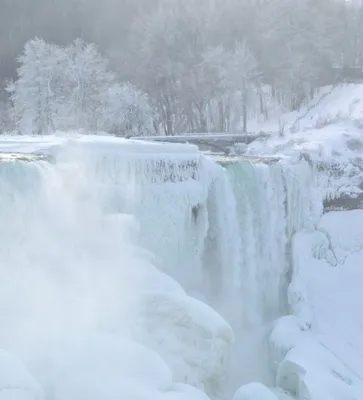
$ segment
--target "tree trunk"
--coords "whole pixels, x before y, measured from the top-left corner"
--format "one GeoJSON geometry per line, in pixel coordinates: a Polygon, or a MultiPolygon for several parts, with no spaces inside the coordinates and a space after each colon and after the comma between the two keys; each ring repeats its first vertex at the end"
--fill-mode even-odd
{"type": "Polygon", "coordinates": [[[224,110],[223,101],[221,100],[220,99],[218,103],[219,119],[219,131],[221,132],[225,132],[225,119],[224,110]]]}
{"type": "Polygon", "coordinates": [[[245,88],[242,93],[242,105],[243,123],[243,132],[246,133],[247,133],[247,124],[248,120],[247,111],[247,89],[245,88]]]}

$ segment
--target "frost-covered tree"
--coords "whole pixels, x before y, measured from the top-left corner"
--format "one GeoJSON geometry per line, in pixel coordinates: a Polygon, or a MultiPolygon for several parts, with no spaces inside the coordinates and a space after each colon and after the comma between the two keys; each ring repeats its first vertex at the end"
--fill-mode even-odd
{"type": "Polygon", "coordinates": [[[13,109],[18,131],[24,133],[44,134],[56,130],[82,129],[89,130],[108,130],[121,134],[150,134],[153,130],[153,120],[156,115],[150,104],[148,96],[130,84],[121,84],[117,83],[116,75],[108,69],[108,62],[98,52],[95,46],[76,39],[69,47],[63,48],[48,44],[43,39],[34,39],[26,44],[24,52],[19,59],[20,63],[17,80],[8,86],[13,104],[13,109]]]}
{"type": "Polygon", "coordinates": [[[223,46],[219,45],[206,48],[202,55],[202,60],[198,67],[201,79],[197,89],[206,100],[208,108],[210,125],[214,131],[224,132],[229,130],[230,118],[231,104],[235,88],[230,88],[228,80],[228,74],[230,54],[223,46]]]}
{"type": "Polygon", "coordinates": [[[150,95],[154,102],[161,119],[161,128],[167,136],[188,129],[191,125],[201,129],[205,129],[205,100],[200,98],[198,90],[199,77],[197,66],[201,61],[201,56],[207,44],[206,36],[208,29],[208,0],[189,0],[185,1],[175,0],[163,0],[154,12],[144,16],[136,22],[131,34],[131,44],[135,51],[133,53],[138,67],[133,79],[150,95]],[[198,123],[194,116],[198,115],[198,123]]]}
{"type": "Polygon", "coordinates": [[[250,105],[252,91],[259,83],[260,74],[257,61],[246,43],[237,43],[234,52],[229,56],[228,69],[226,72],[226,80],[231,91],[235,90],[240,92],[241,97],[243,124],[243,131],[247,133],[248,112],[250,105]]]}
{"type": "Polygon", "coordinates": [[[52,82],[61,59],[61,54],[60,50],[57,46],[48,44],[42,39],[37,38],[26,43],[24,51],[19,58],[18,80],[8,85],[7,89],[10,94],[14,109],[14,115],[17,122],[17,129],[22,133],[38,134],[47,133],[54,129],[53,122],[53,118],[57,111],[57,99],[52,88],[52,82]]]}
{"type": "Polygon", "coordinates": [[[108,90],[116,81],[116,76],[108,69],[108,61],[100,55],[94,44],[88,44],[78,39],[65,49],[66,62],[65,66],[66,68],[63,74],[64,81],[64,93],[67,112],[73,120],[71,123],[76,128],[94,128],[98,125],[97,121],[103,111],[103,103],[104,95],[108,90]]]}
{"type": "Polygon", "coordinates": [[[14,127],[13,124],[12,115],[12,111],[11,107],[9,103],[5,101],[0,101],[0,134],[7,132],[13,131],[14,127]]]}
{"type": "Polygon", "coordinates": [[[134,136],[146,136],[154,134],[154,128],[153,124],[156,114],[149,101],[148,95],[135,88],[133,85],[127,83],[123,84],[116,84],[110,87],[105,94],[104,105],[103,111],[100,120],[100,128],[112,133],[119,135],[134,136]]]}

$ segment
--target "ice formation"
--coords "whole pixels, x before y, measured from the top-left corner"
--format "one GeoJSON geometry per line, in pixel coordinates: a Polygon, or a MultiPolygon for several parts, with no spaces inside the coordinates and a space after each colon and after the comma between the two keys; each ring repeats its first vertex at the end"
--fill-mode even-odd
{"type": "MultiPolygon", "coordinates": [[[[21,359],[32,376],[34,396],[67,400],[72,397],[89,400],[127,398],[131,400],[156,399],[229,399],[235,394],[235,399],[284,399],[293,397],[306,400],[358,399],[362,389],[358,366],[362,359],[347,343],[360,350],[357,336],[343,339],[329,333],[329,326],[334,326],[334,318],[322,316],[329,304],[329,287],[342,287],[344,274],[332,273],[332,269],[347,266],[345,273],[359,279],[359,273],[353,266],[361,255],[363,243],[359,228],[350,229],[362,215],[353,211],[340,233],[335,230],[340,217],[329,214],[323,216],[323,201],[332,185],[324,176],[315,159],[300,148],[286,157],[276,150],[269,152],[276,157],[215,158],[201,154],[195,146],[174,144],[136,142],[108,137],[84,137],[73,135],[42,138],[3,138],[0,146],[7,154],[0,158],[0,219],[2,226],[0,245],[1,280],[0,289],[0,315],[5,328],[0,333],[0,346],[21,359]],[[319,277],[318,269],[331,279],[328,285],[319,277]],[[278,388],[273,391],[254,381],[278,388]],[[321,375],[323,386],[316,378],[321,375]]],[[[354,333],[360,330],[341,311],[341,317],[354,333]]],[[[358,296],[353,289],[349,305],[358,296]]],[[[339,307],[342,301],[340,296],[334,304],[339,307]]]]}

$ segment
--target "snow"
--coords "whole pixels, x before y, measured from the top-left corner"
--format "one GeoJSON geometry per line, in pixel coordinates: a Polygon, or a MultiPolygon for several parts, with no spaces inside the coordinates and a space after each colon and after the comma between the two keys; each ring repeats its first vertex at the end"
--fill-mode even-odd
{"type": "Polygon", "coordinates": [[[233,400],[278,400],[276,396],[266,387],[259,383],[254,382],[244,386],[238,389],[233,398],[233,400]]]}
{"type": "Polygon", "coordinates": [[[309,135],[310,131],[330,125],[334,125],[340,122],[346,123],[350,121],[355,121],[358,125],[363,118],[362,104],[363,98],[363,84],[341,84],[334,87],[328,86],[321,88],[315,96],[313,100],[299,110],[282,114],[280,109],[275,115],[280,115],[279,117],[273,117],[266,122],[259,123],[251,121],[249,125],[249,130],[255,132],[278,132],[282,129],[285,134],[300,132],[305,132],[309,135]]]}
{"type": "Polygon", "coordinates": [[[328,235],[331,245],[334,250],[334,254],[339,263],[344,263],[346,259],[363,250],[363,231],[360,222],[363,221],[363,210],[353,210],[343,214],[340,212],[331,212],[324,216],[319,225],[319,229],[328,235]],[[344,219],[344,223],[342,223],[342,216],[344,219]]]}
{"type": "Polygon", "coordinates": [[[296,317],[286,317],[278,322],[271,336],[272,347],[275,355],[274,359],[278,366],[277,385],[282,388],[303,398],[324,399],[360,398],[363,392],[363,377],[361,373],[363,362],[362,320],[361,315],[362,298],[360,284],[363,277],[363,271],[360,267],[363,261],[363,252],[356,243],[362,243],[360,227],[363,221],[363,212],[359,210],[328,213],[323,216],[316,231],[301,232],[294,238],[294,278],[289,290],[291,311],[296,317]],[[338,256],[345,253],[345,257],[338,256]]]}
{"type": "Polygon", "coordinates": [[[196,146],[176,143],[172,144],[162,143],[148,142],[137,140],[129,140],[106,134],[84,135],[76,131],[58,132],[52,135],[38,136],[40,135],[28,136],[2,135],[0,143],[0,151],[4,152],[23,153],[51,153],[60,147],[76,147],[81,145],[84,149],[87,145],[89,149],[101,148],[111,151],[113,150],[124,155],[137,153],[140,154],[149,153],[150,156],[161,153],[167,156],[172,153],[185,154],[198,154],[198,150],[196,146]]]}

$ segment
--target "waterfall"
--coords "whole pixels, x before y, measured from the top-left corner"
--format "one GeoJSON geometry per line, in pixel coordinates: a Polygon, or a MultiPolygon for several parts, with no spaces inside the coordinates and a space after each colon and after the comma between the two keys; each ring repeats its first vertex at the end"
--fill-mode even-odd
{"type": "MultiPolygon", "coordinates": [[[[0,346],[21,358],[43,387],[47,395],[71,397],[80,384],[64,372],[74,362],[65,356],[66,352],[78,357],[74,364],[88,372],[84,374],[100,394],[105,386],[91,378],[99,349],[93,353],[90,349],[97,344],[108,354],[113,354],[109,346],[96,335],[113,335],[136,343],[152,352],[146,357],[161,357],[155,363],[164,367],[163,383],[155,389],[165,393],[173,387],[172,377],[177,384],[189,384],[205,392],[214,399],[227,399],[240,384],[259,381],[272,386],[274,379],[268,339],[274,321],[298,305],[294,300],[299,289],[291,270],[292,236],[306,225],[313,224],[320,211],[314,205],[314,178],[310,167],[303,159],[294,164],[284,159],[264,160],[235,160],[221,165],[199,152],[194,146],[178,145],[133,144],[125,141],[80,138],[50,147],[47,151],[54,163],[36,159],[0,162],[0,219],[2,227],[0,246],[1,281],[0,292],[0,316],[6,327],[0,334],[0,346]]],[[[127,343],[114,345],[141,352],[127,343]]]]}

